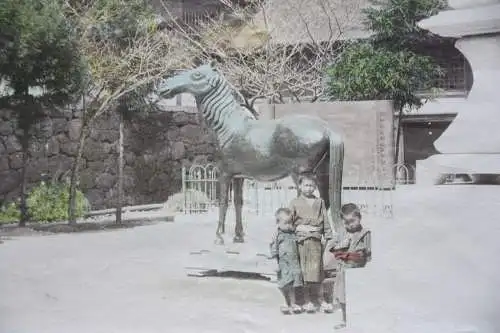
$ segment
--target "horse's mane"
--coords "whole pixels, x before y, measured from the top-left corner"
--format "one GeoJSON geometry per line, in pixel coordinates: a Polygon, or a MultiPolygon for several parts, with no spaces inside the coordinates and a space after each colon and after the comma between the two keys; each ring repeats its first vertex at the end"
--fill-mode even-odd
{"type": "Polygon", "coordinates": [[[223,74],[219,72],[218,74],[231,89],[232,90],[232,94],[235,99],[242,108],[247,113],[250,118],[257,120],[258,116],[256,112],[249,107],[244,96],[242,94],[229,80],[227,80],[223,74]]]}

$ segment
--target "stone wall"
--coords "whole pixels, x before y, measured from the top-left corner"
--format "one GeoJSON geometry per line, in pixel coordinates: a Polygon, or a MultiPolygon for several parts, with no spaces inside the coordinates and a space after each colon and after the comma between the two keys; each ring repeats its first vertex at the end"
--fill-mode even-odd
{"type": "MultiPolygon", "coordinates": [[[[214,138],[209,130],[203,125],[194,109],[183,111],[179,109],[156,113],[143,117],[134,117],[125,122],[124,144],[125,150],[124,189],[125,205],[131,205],[153,203],[166,201],[169,195],[181,190],[181,165],[188,166],[193,163],[206,163],[213,160],[216,151],[214,138]]],[[[53,112],[38,123],[34,131],[35,136],[30,149],[30,158],[27,175],[30,188],[42,179],[45,173],[51,178],[68,175],[77,149],[77,143],[81,125],[80,113],[69,110],[53,112]]],[[[93,209],[112,207],[116,201],[117,169],[118,120],[116,114],[98,120],[85,145],[80,175],[80,187],[90,201],[93,209]]],[[[11,200],[19,196],[22,159],[21,146],[18,139],[12,113],[7,110],[0,110],[0,200],[11,200]]]]}

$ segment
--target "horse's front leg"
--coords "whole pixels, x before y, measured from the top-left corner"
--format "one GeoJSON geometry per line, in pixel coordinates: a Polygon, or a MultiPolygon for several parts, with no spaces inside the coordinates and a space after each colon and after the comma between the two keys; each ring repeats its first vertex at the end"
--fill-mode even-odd
{"type": "Polygon", "coordinates": [[[243,193],[243,186],[244,178],[233,178],[233,199],[235,210],[236,223],[235,226],[235,234],[233,240],[234,243],[244,243],[244,234],[242,220],[243,193]]]}
{"type": "Polygon", "coordinates": [[[299,177],[298,173],[295,173],[295,172],[291,174],[291,177],[295,185],[296,189],[297,197],[299,197],[300,193],[299,185],[298,183],[299,177]]]}
{"type": "Polygon", "coordinates": [[[229,194],[229,188],[233,177],[227,174],[222,174],[219,178],[218,182],[220,187],[219,210],[219,215],[218,224],[216,232],[216,237],[215,244],[220,245],[224,245],[224,240],[222,236],[225,232],[225,221],[228,208],[229,194]]]}

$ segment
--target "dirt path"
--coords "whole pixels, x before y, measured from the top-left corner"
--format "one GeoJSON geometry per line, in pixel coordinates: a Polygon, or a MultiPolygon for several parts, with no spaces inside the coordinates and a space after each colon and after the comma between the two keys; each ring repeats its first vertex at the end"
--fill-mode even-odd
{"type": "MultiPolygon", "coordinates": [[[[104,232],[47,235],[43,237],[14,237],[0,246],[0,333],[90,333],[239,332],[283,332],[332,332],[333,316],[319,314],[284,317],[277,311],[282,300],[274,285],[268,282],[221,279],[199,279],[186,277],[183,268],[188,258],[190,250],[214,239],[214,217],[183,217],[174,223],[162,223],[141,227],[104,232]]],[[[496,315],[500,304],[500,268],[493,263],[494,254],[500,251],[498,222],[495,218],[499,208],[500,187],[484,187],[467,189],[435,187],[432,191],[401,190],[396,201],[396,217],[392,220],[366,219],[366,223],[373,231],[373,262],[364,270],[350,271],[348,277],[348,295],[351,327],[342,332],[351,333],[470,333],[474,332],[491,333],[500,332],[496,315]]],[[[246,220],[249,237],[268,237],[261,232],[273,220],[260,217],[246,220]]]]}

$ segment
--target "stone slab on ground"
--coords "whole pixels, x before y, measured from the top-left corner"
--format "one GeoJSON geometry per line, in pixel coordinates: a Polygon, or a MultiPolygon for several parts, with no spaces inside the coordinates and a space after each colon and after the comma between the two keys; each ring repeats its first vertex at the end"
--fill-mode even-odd
{"type": "Polygon", "coordinates": [[[269,247],[275,226],[273,216],[259,216],[248,214],[244,217],[245,243],[232,243],[234,231],[234,211],[228,212],[225,239],[225,245],[218,245],[214,244],[217,217],[216,210],[210,213],[189,217],[192,221],[182,221],[187,217],[182,215],[176,217],[177,222],[185,227],[196,229],[191,238],[185,267],[188,274],[194,271],[215,270],[220,272],[233,271],[251,273],[257,273],[272,277],[276,274],[276,261],[267,259],[270,249],[269,247]]]}
{"type": "Polygon", "coordinates": [[[191,274],[195,271],[202,271],[215,270],[220,273],[223,272],[230,272],[253,273],[264,275],[274,280],[277,268],[276,261],[268,259],[265,254],[247,249],[244,245],[252,246],[247,243],[239,247],[227,247],[214,245],[210,250],[202,249],[198,251],[190,251],[188,261],[185,266],[187,274],[191,274]]]}

